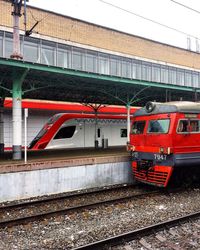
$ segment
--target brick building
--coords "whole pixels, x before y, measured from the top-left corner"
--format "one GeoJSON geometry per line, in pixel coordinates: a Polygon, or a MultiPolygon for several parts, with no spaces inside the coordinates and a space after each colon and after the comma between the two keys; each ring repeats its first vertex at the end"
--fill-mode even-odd
{"type": "MultiPolygon", "coordinates": [[[[21,30],[21,49],[24,56],[24,60],[34,62],[62,67],[115,76],[119,76],[129,78],[168,84],[172,84],[197,88],[199,87],[199,81],[200,57],[198,53],[160,43],[140,37],[132,35],[96,25],[66,16],[28,6],[27,11],[28,20],[27,29],[30,29],[38,19],[39,23],[35,28],[33,34],[29,37],[23,37],[24,26],[22,17],[20,26],[21,30]]],[[[1,0],[0,5],[1,13],[5,13],[0,18],[0,56],[9,58],[12,51],[12,17],[11,15],[12,9],[10,1],[1,0]]]]}

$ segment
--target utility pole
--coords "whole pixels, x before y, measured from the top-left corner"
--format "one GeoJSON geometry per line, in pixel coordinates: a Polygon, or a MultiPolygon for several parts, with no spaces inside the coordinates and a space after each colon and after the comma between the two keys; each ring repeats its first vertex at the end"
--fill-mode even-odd
{"type": "Polygon", "coordinates": [[[21,14],[22,0],[12,0],[13,10],[11,14],[13,15],[13,55],[12,53],[11,58],[19,60],[23,59],[22,54],[21,56],[20,46],[20,42],[19,25],[19,20],[21,16],[21,14]]]}

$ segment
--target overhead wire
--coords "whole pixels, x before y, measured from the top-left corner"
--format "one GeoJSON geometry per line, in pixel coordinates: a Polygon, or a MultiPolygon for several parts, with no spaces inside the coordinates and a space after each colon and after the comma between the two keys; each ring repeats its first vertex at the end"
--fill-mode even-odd
{"type": "Polygon", "coordinates": [[[200,38],[196,36],[190,34],[180,30],[167,25],[161,23],[152,19],[148,18],[136,13],[123,8],[119,6],[103,0],[97,0],[103,3],[118,9],[130,14],[134,15],[145,20],[161,26],[174,31],[180,33],[189,37],[190,37],[200,40],[200,38]]]}
{"type": "Polygon", "coordinates": [[[197,10],[192,8],[189,6],[183,4],[174,0],[170,0],[170,1],[175,3],[176,4],[188,9],[197,13],[200,14],[200,11],[197,10]]]}

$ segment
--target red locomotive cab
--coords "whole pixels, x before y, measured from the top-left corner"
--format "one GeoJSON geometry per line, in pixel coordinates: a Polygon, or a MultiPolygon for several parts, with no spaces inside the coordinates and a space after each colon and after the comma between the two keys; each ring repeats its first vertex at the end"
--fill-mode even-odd
{"type": "Polygon", "coordinates": [[[200,122],[198,117],[200,112],[200,108],[196,103],[188,102],[153,103],[150,102],[143,108],[137,111],[134,115],[130,137],[130,144],[132,164],[132,169],[136,180],[147,183],[163,187],[166,187],[175,168],[180,168],[189,164],[200,164],[200,156],[198,152],[200,152],[200,136],[199,128],[200,122]]]}

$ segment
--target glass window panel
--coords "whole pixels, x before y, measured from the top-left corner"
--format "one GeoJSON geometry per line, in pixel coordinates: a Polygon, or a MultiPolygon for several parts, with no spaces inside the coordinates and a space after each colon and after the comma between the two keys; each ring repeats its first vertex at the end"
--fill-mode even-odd
{"type": "Polygon", "coordinates": [[[176,85],[176,69],[174,68],[169,68],[169,83],[176,85]]]}
{"type": "Polygon", "coordinates": [[[39,63],[39,47],[38,40],[34,39],[28,39],[24,40],[24,46],[23,57],[25,61],[35,62],[39,63]]]}
{"type": "Polygon", "coordinates": [[[97,53],[87,52],[86,57],[86,71],[91,72],[97,72],[97,53]]]}
{"type": "Polygon", "coordinates": [[[121,72],[122,70],[121,75],[122,77],[131,78],[131,61],[128,59],[122,61],[122,65],[121,72]]]}
{"type": "Polygon", "coordinates": [[[71,67],[70,66],[70,52],[71,52],[69,47],[67,46],[65,46],[60,44],[58,45],[57,54],[57,66],[67,68],[71,67]]]}
{"type": "Polygon", "coordinates": [[[179,85],[184,85],[184,78],[185,80],[184,74],[184,70],[178,69],[177,70],[177,82],[176,80],[178,86],[179,85]]]}
{"type": "Polygon", "coordinates": [[[133,124],[131,131],[132,134],[143,134],[146,122],[145,124],[145,121],[135,121],[133,124]]]}
{"type": "Polygon", "coordinates": [[[193,87],[199,87],[199,73],[195,72],[193,72],[193,87]]]}
{"type": "Polygon", "coordinates": [[[136,77],[137,75],[137,64],[133,62],[132,65],[132,78],[134,79],[138,78],[136,77]]]}
{"type": "Polygon", "coordinates": [[[169,75],[168,68],[167,66],[161,66],[161,82],[164,83],[168,83],[169,82],[168,75],[169,77],[168,73],[169,75]]]}
{"type": "Polygon", "coordinates": [[[127,135],[127,129],[120,129],[120,137],[123,138],[125,137],[126,139],[127,135]]]}
{"type": "Polygon", "coordinates": [[[6,37],[5,40],[5,56],[6,58],[10,58],[11,54],[12,56],[13,50],[13,43],[12,38],[10,38],[6,37]]]}
{"type": "Polygon", "coordinates": [[[170,120],[168,119],[159,119],[157,120],[150,120],[148,126],[147,132],[150,133],[168,133],[170,122],[170,120]]]}
{"type": "Polygon", "coordinates": [[[121,72],[120,67],[121,66],[120,63],[121,62],[119,57],[111,57],[110,60],[110,74],[116,76],[121,76],[121,72]]]}
{"type": "Polygon", "coordinates": [[[41,62],[42,64],[53,65],[55,64],[55,57],[54,59],[55,52],[54,54],[55,50],[55,43],[45,42],[43,42],[41,50],[41,62]]]}
{"type": "Polygon", "coordinates": [[[192,72],[190,71],[185,71],[185,85],[188,86],[192,86],[192,72]]]}
{"type": "Polygon", "coordinates": [[[98,59],[99,61],[99,70],[98,70],[100,74],[109,74],[109,59],[107,55],[104,55],[100,54],[98,59]]]}
{"type": "Polygon", "coordinates": [[[83,51],[77,49],[73,49],[72,54],[72,68],[78,70],[84,70],[84,66],[83,61],[84,57],[83,56],[83,51]]]}
{"type": "Polygon", "coordinates": [[[132,63],[132,77],[133,79],[137,79],[141,80],[141,61],[133,60],[132,63]]]}
{"type": "Polygon", "coordinates": [[[142,63],[142,79],[144,80],[151,81],[151,64],[147,63],[142,63]]]}
{"type": "Polygon", "coordinates": [[[161,76],[160,71],[160,67],[158,65],[152,64],[152,81],[156,82],[160,82],[161,80],[160,74],[161,76]]]}
{"type": "MultiPolygon", "coordinates": [[[[3,37],[0,36],[0,55],[2,58],[3,54],[3,37]]],[[[1,35],[1,34],[0,33],[0,35],[1,35]]]]}
{"type": "Polygon", "coordinates": [[[54,138],[54,140],[61,139],[71,138],[74,134],[76,127],[77,126],[70,126],[66,127],[62,127],[57,133],[54,138]]]}

